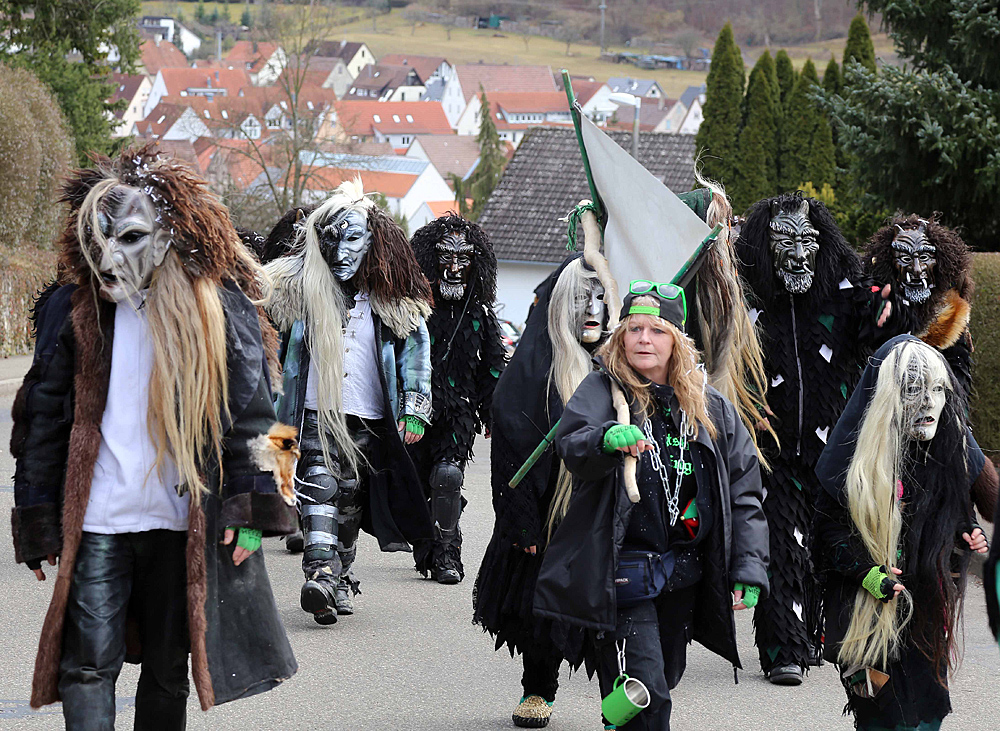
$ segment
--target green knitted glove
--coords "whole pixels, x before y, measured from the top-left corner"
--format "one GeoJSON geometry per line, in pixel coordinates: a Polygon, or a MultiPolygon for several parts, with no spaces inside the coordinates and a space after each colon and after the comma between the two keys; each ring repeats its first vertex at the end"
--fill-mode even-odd
{"type": "Polygon", "coordinates": [[[894,597],[893,587],[897,582],[895,578],[888,575],[889,573],[885,566],[873,566],[862,580],[862,587],[870,593],[875,598],[883,602],[887,602],[894,597]]]}
{"type": "Polygon", "coordinates": [[[603,451],[610,455],[620,448],[634,446],[638,441],[646,439],[644,435],[640,429],[634,425],[616,424],[608,429],[604,435],[603,446],[603,451]]]}
{"type": "Polygon", "coordinates": [[[737,581],[734,585],[734,591],[743,591],[743,596],[741,602],[748,609],[755,607],[758,602],[761,590],[759,586],[747,585],[737,581]]]}
{"type": "Polygon", "coordinates": [[[425,425],[419,417],[412,415],[404,415],[405,431],[412,433],[418,436],[423,436],[425,431],[425,425]]]}
{"type": "Polygon", "coordinates": [[[232,527],[227,530],[232,530],[237,531],[237,538],[236,545],[252,553],[260,548],[262,539],[262,531],[255,529],[243,527],[239,528],[232,527]]]}

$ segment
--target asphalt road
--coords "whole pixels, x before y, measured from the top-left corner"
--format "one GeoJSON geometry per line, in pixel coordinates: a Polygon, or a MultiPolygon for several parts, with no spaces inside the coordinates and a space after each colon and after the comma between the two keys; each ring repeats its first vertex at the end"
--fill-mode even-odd
{"type": "MultiPolygon", "coordinates": [[[[509,717],[520,695],[520,663],[505,652],[494,652],[492,641],[470,622],[473,580],[492,529],[488,442],[481,442],[467,475],[466,494],[470,502],[463,520],[467,580],[449,588],[422,579],[413,571],[409,554],[380,554],[373,539],[364,536],[356,566],[364,594],[357,598],[357,613],[328,628],[318,626],[297,607],[301,580],[298,557],[288,555],[278,540],[265,540],[264,549],[276,598],[299,663],[299,674],[273,691],[202,713],[194,698],[189,705],[189,728],[218,730],[347,728],[356,731],[431,729],[491,730],[513,728],[509,717]]],[[[741,655],[746,667],[735,686],[730,665],[696,645],[689,647],[687,672],[674,694],[673,728],[680,730],[732,728],[742,731],[828,729],[849,731],[854,725],[840,714],[846,698],[832,665],[812,670],[804,685],[794,689],[770,686],[757,671],[749,612],[737,615],[741,655]]],[[[51,582],[38,583],[26,568],[14,564],[7,518],[0,523],[0,729],[61,729],[63,720],[58,706],[31,712],[27,703],[37,638],[51,590],[51,582]]],[[[1000,655],[987,630],[982,585],[973,578],[965,608],[965,660],[952,684],[953,712],[944,728],[966,727],[1000,728],[1000,655]]],[[[567,678],[565,672],[550,727],[554,730],[600,729],[598,687],[581,673],[567,678]]],[[[11,489],[12,461],[6,450],[10,432],[10,391],[0,389],[0,508],[5,516],[14,502],[11,489]]],[[[131,728],[137,668],[126,665],[118,682],[119,728],[131,728]]]]}

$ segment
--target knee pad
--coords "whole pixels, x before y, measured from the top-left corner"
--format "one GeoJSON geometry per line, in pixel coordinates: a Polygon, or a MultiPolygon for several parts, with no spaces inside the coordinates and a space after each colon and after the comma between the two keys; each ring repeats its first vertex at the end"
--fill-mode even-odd
{"type": "Polygon", "coordinates": [[[294,480],[296,490],[302,503],[323,504],[335,504],[339,491],[339,480],[323,462],[318,464],[308,465],[300,465],[294,480]]]}
{"type": "Polygon", "coordinates": [[[435,463],[431,471],[429,480],[431,493],[431,512],[435,527],[445,538],[449,537],[457,531],[458,524],[462,509],[461,489],[464,479],[464,474],[458,464],[446,462],[435,463]]]}

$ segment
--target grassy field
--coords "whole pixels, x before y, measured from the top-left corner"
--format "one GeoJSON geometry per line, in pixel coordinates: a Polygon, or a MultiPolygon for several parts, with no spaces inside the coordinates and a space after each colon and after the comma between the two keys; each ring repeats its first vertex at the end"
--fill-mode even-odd
{"type": "MultiPolygon", "coordinates": [[[[564,42],[538,36],[526,39],[517,35],[508,35],[491,30],[452,29],[450,35],[444,26],[430,23],[414,23],[404,18],[401,9],[377,17],[374,30],[366,8],[344,7],[337,10],[338,17],[346,18],[366,16],[356,22],[342,24],[329,34],[331,40],[345,39],[365,42],[377,57],[387,53],[406,53],[444,56],[452,63],[500,63],[550,66],[555,71],[565,67],[574,75],[592,76],[601,81],[613,76],[631,76],[656,79],[669,97],[677,98],[688,86],[704,83],[705,72],[666,70],[643,70],[630,65],[620,65],[600,60],[598,46],[574,42],[568,50],[564,42]]],[[[786,48],[795,65],[800,68],[807,58],[812,58],[821,72],[832,55],[838,62],[842,59],[846,38],[786,48]]],[[[178,15],[193,18],[197,3],[171,0],[143,1],[143,13],[149,15],[178,15]]],[[[895,60],[892,45],[887,36],[883,34],[873,37],[876,55],[890,62],[895,60]]],[[[744,57],[751,66],[765,49],[761,47],[744,47],[744,57]]],[[[230,17],[237,22],[245,6],[235,1],[229,5],[230,17]]],[[[224,3],[204,2],[205,12],[209,15],[215,7],[224,8],[224,3]]],[[[286,12],[287,6],[271,5],[274,12],[286,12]]],[[[251,14],[256,15],[257,7],[250,5],[251,14]]],[[[627,50],[609,46],[612,51],[627,50]]],[[[711,39],[706,39],[706,45],[711,45],[711,39]]],[[[772,47],[772,55],[778,48],[772,47]]]]}

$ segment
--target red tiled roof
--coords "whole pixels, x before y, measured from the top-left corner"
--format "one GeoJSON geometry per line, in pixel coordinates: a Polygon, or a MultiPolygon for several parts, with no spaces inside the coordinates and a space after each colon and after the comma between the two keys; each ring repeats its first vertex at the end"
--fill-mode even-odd
{"type": "Polygon", "coordinates": [[[528,66],[481,64],[456,65],[456,70],[466,102],[473,96],[480,94],[480,85],[487,95],[491,92],[516,91],[556,91],[557,87],[550,66],[528,66]]]}
{"type": "MultiPolygon", "coordinates": [[[[583,81],[573,80],[572,85],[574,95],[579,103],[583,105],[590,101],[593,96],[603,87],[606,85],[605,82],[584,80],[583,81]]],[[[565,92],[562,92],[565,100],[565,92]]]]}
{"type": "Polygon", "coordinates": [[[239,69],[212,68],[207,69],[193,68],[163,68],[160,72],[167,88],[166,95],[179,96],[181,92],[191,88],[205,89],[210,88],[226,89],[228,96],[236,96],[240,89],[249,89],[251,85],[246,71],[239,69]]]}
{"type": "Polygon", "coordinates": [[[332,190],[345,181],[360,176],[363,182],[364,189],[369,192],[379,192],[389,198],[401,198],[407,194],[416,182],[418,176],[411,174],[349,169],[342,169],[330,167],[310,167],[305,169],[309,176],[305,184],[306,188],[312,190],[332,190]]]}
{"type": "Polygon", "coordinates": [[[379,61],[380,64],[406,66],[414,69],[422,81],[426,82],[441,65],[448,61],[443,57],[425,56],[405,54],[386,54],[379,61]]]}
{"type": "Polygon", "coordinates": [[[175,124],[189,107],[187,104],[177,104],[161,101],[143,121],[135,123],[140,135],[146,138],[159,138],[175,124]]]}
{"type": "Polygon", "coordinates": [[[271,58],[278,49],[277,44],[269,42],[256,42],[248,40],[241,40],[236,42],[224,59],[226,65],[231,68],[239,68],[254,72],[259,72],[271,58]]]}
{"type": "Polygon", "coordinates": [[[154,76],[163,68],[187,68],[189,63],[185,55],[173,44],[164,40],[159,41],[147,40],[140,45],[141,64],[149,75],[154,76]]]}
{"type": "Polygon", "coordinates": [[[478,159],[480,154],[479,144],[474,136],[446,135],[420,135],[414,140],[414,144],[419,141],[420,146],[427,158],[443,177],[447,178],[450,173],[463,177],[469,172],[478,159]]]}
{"type": "Polygon", "coordinates": [[[383,134],[451,134],[452,130],[440,102],[395,102],[355,101],[339,101],[335,106],[341,128],[349,135],[363,136],[373,134],[374,128],[383,134]]]}
{"type": "Polygon", "coordinates": [[[371,64],[364,67],[352,84],[348,92],[348,96],[354,96],[350,93],[355,89],[362,89],[378,91],[389,88],[394,90],[405,83],[412,68],[400,65],[371,64]]]}

